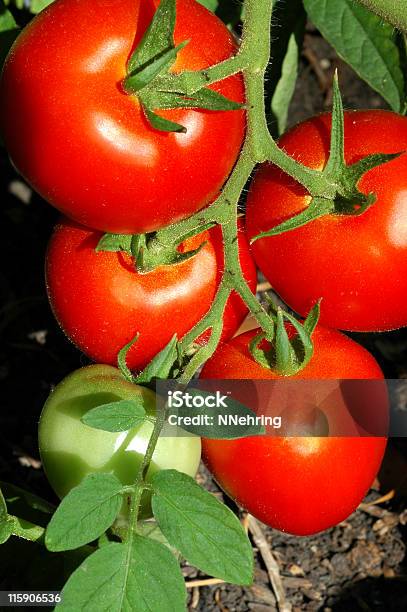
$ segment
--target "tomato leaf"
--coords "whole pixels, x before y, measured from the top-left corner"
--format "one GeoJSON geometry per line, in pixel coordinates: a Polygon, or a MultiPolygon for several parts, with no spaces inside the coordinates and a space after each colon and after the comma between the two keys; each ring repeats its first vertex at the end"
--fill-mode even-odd
{"type": "Polygon", "coordinates": [[[159,526],[171,545],[177,548],[189,562],[205,572],[229,582],[246,585],[251,584],[253,579],[253,555],[250,543],[241,524],[232,511],[222,504],[211,494],[196,484],[192,478],[175,470],[165,470],[156,474],[152,480],[153,491],[152,504],[153,512],[159,526]]]}
{"type": "Polygon", "coordinates": [[[164,379],[168,378],[172,368],[178,356],[177,349],[177,337],[175,333],[170,341],[153,359],[139,375],[135,378],[135,382],[139,384],[145,384],[150,382],[155,378],[164,379]]]}
{"type": "Polygon", "coordinates": [[[111,252],[115,252],[122,251],[131,254],[131,249],[132,235],[128,235],[116,234],[105,233],[101,238],[95,248],[96,252],[106,251],[111,252]]]}
{"type": "Polygon", "coordinates": [[[404,113],[406,106],[405,79],[401,66],[401,59],[394,28],[377,16],[353,0],[304,0],[304,5],[308,15],[324,36],[337,52],[357,73],[364,80],[385,99],[394,111],[404,113]]]}
{"type": "Polygon", "coordinates": [[[302,0],[291,0],[289,11],[287,7],[285,0],[278,0],[273,8],[273,16],[271,34],[271,61],[267,70],[266,79],[266,104],[269,109],[269,125],[275,137],[281,135],[286,129],[289,105],[294,92],[298,73],[299,58],[302,47],[305,28],[306,15],[303,6],[302,0]]]}
{"type": "Polygon", "coordinates": [[[13,43],[20,31],[11,12],[5,8],[4,3],[0,1],[0,70],[9,51],[13,43]]]}
{"type": "Polygon", "coordinates": [[[113,474],[89,474],[78,486],[72,489],[62,501],[52,518],[46,530],[45,541],[48,550],[55,551],[72,550],[95,540],[111,526],[118,514],[122,504],[122,495],[123,485],[113,474]]]}
{"type": "Polygon", "coordinates": [[[57,610],[108,610],[112,612],[126,611],[149,612],[156,610],[162,612],[172,612],[184,610],[186,605],[186,592],[183,577],[175,557],[166,547],[156,541],[139,536],[135,536],[131,544],[112,543],[104,546],[86,559],[78,569],[71,575],[62,592],[62,603],[57,606],[57,610]]]}
{"type": "Polygon", "coordinates": [[[8,540],[12,533],[12,528],[13,524],[9,517],[7,507],[2,491],[0,489],[0,544],[4,543],[8,540]]]}
{"type": "MultiPolygon", "coordinates": [[[[265,429],[261,424],[256,422],[256,414],[249,408],[231,397],[222,396],[222,407],[213,406],[191,407],[184,404],[180,407],[168,409],[169,417],[173,415],[181,419],[180,424],[181,428],[188,432],[198,436],[210,439],[236,439],[248,436],[260,435],[265,433],[265,429]],[[188,423],[189,417],[196,417],[197,423],[188,423]]],[[[196,388],[183,389],[183,393],[187,392],[192,397],[204,398],[209,396],[213,397],[213,393],[203,389],[196,388]]],[[[166,435],[171,435],[171,424],[165,428],[166,435]]],[[[161,385],[158,389],[161,395],[161,385]]]]}
{"type": "Polygon", "coordinates": [[[81,421],[86,425],[95,429],[111,432],[121,432],[128,431],[141,424],[146,420],[146,413],[142,401],[138,402],[134,400],[120,400],[118,401],[101,405],[94,408],[89,411],[82,417],[81,421]]]}
{"type": "Polygon", "coordinates": [[[45,527],[49,520],[49,516],[55,511],[55,506],[51,504],[47,501],[13,484],[4,482],[0,482],[0,486],[10,514],[14,515],[31,522],[45,527]]]}

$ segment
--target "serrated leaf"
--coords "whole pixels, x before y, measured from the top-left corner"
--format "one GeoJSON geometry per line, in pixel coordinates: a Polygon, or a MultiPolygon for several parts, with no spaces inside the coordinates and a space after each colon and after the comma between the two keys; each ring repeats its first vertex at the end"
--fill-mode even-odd
{"type": "Polygon", "coordinates": [[[13,43],[20,31],[11,12],[5,8],[3,2],[0,2],[0,70],[9,51],[13,43]]]}
{"type": "Polygon", "coordinates": [[[139,384],[145,384],[151,382],[154,378],[167,379],[178,356],[177,349],[177,337],[175,334],[170,341],[153,359],[146,367],[136,378],[136,382],[139,384]]]}
{"type": "Polygon", "coordinates": [[[90,474],[82,481],[80,485],[71,490],[58,507],[49,524],[46,531],[45,542],[48,550],[55,551],[72,550],[95,540],[111,526],[119,513],[122,503],[122,494],[123,485],[113,474],[90,474]]]}
{"type": "Polygon", "coordinates": [[[162,531],[171,545],[178,549],[189,562],[205,572],[231,583],[247,585],[253,581],[253,555],[250,543],[239,520],[230,510],[207,491],[196,484],[192,478],[175,470],[165,470],[156,474],[152,480],[153,491],[152,506],[154,515],[162,531]]]}
{"type": "Polygon", "coordinates": [[[395,112],[404,112],[406,103],[404,76],[400,66],[401,60],[395,32],[393,27],[374,14],[353,0],[304,0],[304,5],[310,18],[323,35],[339,54],[357,73],[364,80],[386,100],[395,112]]]}
{"type": "Polygon", "coordinates": [[[128,431],[144,422],[146,418],[146,413],[142,401],[130,400],[120,400],[115,402],[98,406],[90,410],[82,417],[81,421],[86,425],[95,429],[111,432],[121,432],[128,431]]]}
{"type": "Polygon", "coordinates": [[[154,611],[167,612],[176,612],[185,610],[186,602],[186,593],[184,581],[176,559],[168,549],[156,541],[135,535],[132,545],[115,543],[105,546],[86,559],[78,569],[71,575],[62,592],[62,603],[55,609],[72,611],[91,610],[107,610],[111,612],[150,612],[154,611]]]}
{"type": "Polygon", "coordinates": [[[116,234],[105,233],[101,238],[95,248],[96,252],[104,251],[113,252],[123,251],[131,254],[131,249],[132,235],[116,234]]]}
{"type": "Polygon", "coordinates": [[[171,546],[159,527],[157,523],[153,518],[148,520],[140,521],[137,524],[137,531],[138,535],[148,538],[152,539],[168,547],[178,560],[180,561],[182,557],[178,551],[173,547],[171,546]]]}
{"type": "Polygon", "coordinates": [[[271,130],[275,136],[281,135],[286,129],[289,105],[294,92],[298,73],[299,58],[303,42],[306,17],[302,0],[291,0],[289,9],[285,0],[278,0],[273,9],[273,16],[271,34],[271,61],[267,70],[266,87],[266,93],[267,105],[270,109],[270,115],[269,122],[271,130]]]}

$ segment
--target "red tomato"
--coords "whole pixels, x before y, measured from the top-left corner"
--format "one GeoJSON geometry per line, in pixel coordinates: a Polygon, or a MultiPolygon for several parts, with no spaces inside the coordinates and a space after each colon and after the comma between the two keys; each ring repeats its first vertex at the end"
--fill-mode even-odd
{"type": "MultiPolygon", "coordinates": [[[[215,112],[183,109],[158,112],[166,117],[185,126],[188,133],[163,133],[149,127],[136,96],[128,96],[119,85],[126,74],[126,63],[132,50],[142,37],[158,5],[158,0],[57,0],[35,18],[19,36],[6,61],[1,86],[1,122],[4,138],[13,162],[20,172],[43,197],[69,217],[88,226],[114,233],[140,233],[152,231],[188,216],[213,201],[231,170],[238,155],[244,134],[244,111],[215,112]]],[[[194,0],[178,0],[175,43],[191,40],[181,51],[174,66],[175,71],[203,69],[230,57],[236,49],[232,36],[220,20],[194,0]]],[[[240,76],[234,76],[212,87],[237,103],[243,101],[243,84],[240,76]]]]}
{"type": "MultiPolygon", "coordinates": [[[[237,440],[203,440],[203,458],[218,483],[228,494],[252,514],[266,524],[283,531],[298,535],[315,533],[337,524],[354,511],[371,485],[380,466],[386,444],[386,437],[358,437],[356,432],[355,437],[273,437],[269,436],[249,437],[237,440]]],[[[383,375],[376,361],[365,349],[338,332],[320,327],[314,331],[314,356],[306,367],[292,379],[383,379],[383,375]]],[[[279,379],[277,375],[256,363],[248,351],[248,343],[260,330],[251,330],[220,346],[214,355],[204,366],[201,377],[207,379],[279,379]]],[[[381,423],[387,423],[387,400],[385,394],[369,406],[372,411],[382,411],[381,423]]]]}
{"type": "MultiPolygon", "coordinates": [[[[63,219],[55,230],[49,244],[46,263],[46,277],[49,299],[57,320],[68,337],[84,352],[96,362],[116,365],[118,352],[139,332],[141,337],[128,354],[128,364],[131,369],[139,369],[145,366],[159,350],[167,344],[176,332],[179,339],[194,326],[209,310],[218,286],[223,266],[223,253],[220,227],[216,228],[187,240],[182,245],[182,251],[194,250],[203,242],[208,241],[194,257],[175,265],[161,266],[146,274],[137,274],[132,257],[122,252],[96,252],[95,248],[102,234],[63,219]]],[[[236,293],[229,298],[224,317],[223,338],[229,338],[235,333],[248,310],[236,293]]],[[[240,255],[244,274],[253,292],[256,287],[256,271],[244,233],[241,229],[239,235],[240,255]]]]}
{"type": "MultiPolygon", "coordinates": [[[[387,330],[407,325],[407,153],[398,158],[365,174],[359,182],[359,189],[365,193],[374,192],[377,196],[376,203],[360,216],[329,215],[287,233],[258,240],[253,244],[253,253],[257,264],[275,289],[291,308],[304,316],[321,296],[321,323],[330,327],[358,331],[372,331],[387,330]]],[[[250,238],[274,226],[304,209],[310,200],[304,189],[272,165],[265,165],[258,172],[253,182],[248,199],[247,218],[247,230],[250,238]]],[[[407,118],[386,111],[372,110],[345,113],[345,155],[348,163],[352,163],[369,154],[380,152],[393,153],[405,150],[407,141],[407,118]]],[[[331,117],[326,114],[311,119],[297,126],[281,138],[280,145],[289,154],[309,167],[322,169],[328,158],[331,117]]]]}

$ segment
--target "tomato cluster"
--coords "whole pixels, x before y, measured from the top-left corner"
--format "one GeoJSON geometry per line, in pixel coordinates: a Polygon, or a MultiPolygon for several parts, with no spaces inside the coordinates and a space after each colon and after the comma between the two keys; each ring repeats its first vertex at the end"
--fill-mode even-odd
{"type": "MultiPolygon", "coordinates": [[[[185,239],[177,249],[182,253],[194,252],[190,258],[143,272],[128,252],[97,250],[104,232],[129,235],[152,233],[187,217],[213,203],[230,173],[242,147],[245,129],[245,111],[211,111],[199,109],[160,110],[158,114],[187,128],[186,133],[162,133],[148,123],[139,99],[122,88],[127,62],[151,20],[159,0],[58,0],[41,13],[21,34],[7,58],[1,81],[1,128],[13,163],[32,186],[64,215],[50,240],[46,264],[47,291],[53,311],[65,334],[97,364],[77,371],[60,384],[47,401],[41,417],[39,439],[44,468],[57,494],[63,496],[92,471],[113,471],[125,485],[134,481],[151,431],[150,422],[120,435],[92,429],[80,421],[90,408],[122,399],[144,398],[149,416],[154,416],[154,393],[126,381],[114,366],[120,350],[138,334],[138,340],[127,353],[127,367],[139,372],[175,335],[182,339],[210,309],[224,270],[222,233],[219,226],[185,239]],[[77,23],[86,25],[86,37],[78,34],[77,23]]],[[[402,155],[366,173],[359,183],[361,192],[377,194],[376,204],[359,216],[331,214],[282,235],[255,240],[253,250],[254,260],[281,298],[302,317],[322,297],[321,322],[313,334],[314,354],[297,379],[384,379],[375,358],[337,329],[375,331],[407,325],[407,265],[407,153],[402,155]]],[[[299,535],[317,532],[343,520],[356,508],[376,476],[386,444],[385,436],[322,437],[318,436],[247,437],[237,440],[203,440],[203,458],[219,483],[237,502],[268,525],[299,535]]],[[[304,189],[270,163],[259,168],[249,191],[246,226],[239,222],[238,243],[242,272],[252,292],[256,290],[256,270],[247,241],[308,207],[310,196],[304,189]]],[[[231,57],[237,48],[228,30],[215,16],[193,0],[178,0],[174,42],[190,41],[179,51],[173,71],[200,70],[231,57]]],[[[249,347],[258,329],[233,338],[248,310],[238,295],[231,293],[223,315],[222,342],[201,373],[203,379],[277,379],[280,375],[256,361],[249,347]]],[[[372,111],[345,114],[345,160],[350,164],[369,154],[403,152],[407,138],[407,119],[388,112],[372,111]]],[[[279,141],[286,152],[313,169],[323,169],[329,154],[330,115],[322,115],[297,126],[279,141]]],[[[201,454],[199,437],[160,438],[150,469],[175,468],[195,476],[201,454]]],[[[243,79],[237,74],[210,87],[232,101],[244,102],[243,79]]],[[[385,424],[387,416],[386,397],[376,405],[385,424]]],[[[143,515],[149,515],[149,498],[142,498],[143,515]]],[[[201,335],[196,341],[204,345],[209,336],[201,335]]]]}

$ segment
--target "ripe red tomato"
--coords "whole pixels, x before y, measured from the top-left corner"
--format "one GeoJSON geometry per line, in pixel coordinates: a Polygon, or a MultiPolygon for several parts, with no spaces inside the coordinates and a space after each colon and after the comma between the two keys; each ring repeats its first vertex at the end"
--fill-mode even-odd
{"type": "MultiPolygon", "coordinates": [[[[339,523],[355,510],[370,486],[380,466],[386,443],[386,437],[358,436],[360,414],[354,415],[356,426],[355,436],[333,437],[310,436],[274,437],[268,436],[250,437],[234,440],[203,440],[203,458],[219,484],[230,496],[261,521],[277,529],[298,535],[316,533],[339,523]]],[[[338,332],[318,327],[314,333],[314,356],[306,367],[293,378],[317,379],[382,379],[383,375],[376,361],[365,349],[338,332]]],[[[279,379],[276,374],[255,362],[248,350],[248,343],[260,330],[251,330],[220,346],[205,366],[200,377],[207,379],[279,379]]],[[[383,387],[384,394],[374,398],[369,407],[371,412],[379,411],[381,424],[387,424],[387,396],[383,387]]],[[[363,390],[357,383],[359,397],[363,390]]]]}
{"type": "MultiPolygon", "coordinates": [[[[39,193],[54,206],[79,223],[113,233],[140,233],[152,231],[188,216],[213,201],[231,170],[238,155],[244,134],[244,111],[216,112],[178,109],[158,112],[169,119],[185,126],[188,133],[163,133],[149,127],[136,96],[128,96],[119,85],[126,74],[126,63],[132,50],[142,37],[158,5],[159,0],[57,0],[37,16],[19,36],[6,61],[1,86],[1,125],[6,145],[15,166],[39,193]]],[[[230,57],[236,49],[232,36],[220,20],[194,0],[178,0],[174,42],[191,41],[180,51],[174,67],[175,71],[203,69],[230,57]]],[[[234,76],[213,86],[215,90],[238,102],[243,102],[243,84],[240,76],[234,76]]]]}
{"type": "MultiPolygon", "coordinates": [[[[253,244],[253,253],[257,264],[275,289],[292,309],[304,316],[321,296],[321,323],[330,327],[358,331],[387,330],[407,325],[407,172],[407,154],[366,173],[359,182],[359,189],[364,193],[375,192],[378,201],[360,216],[328,215],[287,233],[258,240],[253,244]]],[[[265,165],[257,172],[249,194],[247,212],[247,231],[250,238],[269,229],[304,209],[310,200],[304,189],[272,165],[265,165]]],[[[406,150],[407,137],[407,119],[391,112],[372,110],[345,113],[345,155],[348,163],[352,163],[369,154],[380,152],[393,153],[406,150]]],[[[328,158],[331,117],[326,114],[311,119],[294,128],[281,138],[280,145],[289,154],[309,167],[322,169],[328,158]]]]}
{"type": "MultiPolygon", "coordinates": [[[[202,242],[207,242],[195,256],[178,264],[167,266],[161,266],[146,274],[137,274],[132,257],[122,252],[96,252],[95,248],[103,234],[85,228],[67,220],[62,220],[55,230],[49,244],[46,262],[46,281],[50,302],[57,320],[68,337],[84,352],[96,362],[116,365],[118,351],[140,332],[139,341],[129,350],[127,362],[131,369],[139,369],[145,366],[159,350],[167,344],[176,332],[179,339],[194,326],[209,310],[218,286],[223,266],[223,254],[221,234],[219,226],[183,242],[182,251],[195,250],[202,242]]],[[[235,333],[248,310],[237,294],[233,294],[228,301],[224,316],[223,338],[228,339],[235,333]]],[[[256,271],[244,232],[239,230],[240,257],[244,273],[253,293],[256,287],[256,271]]]]}

